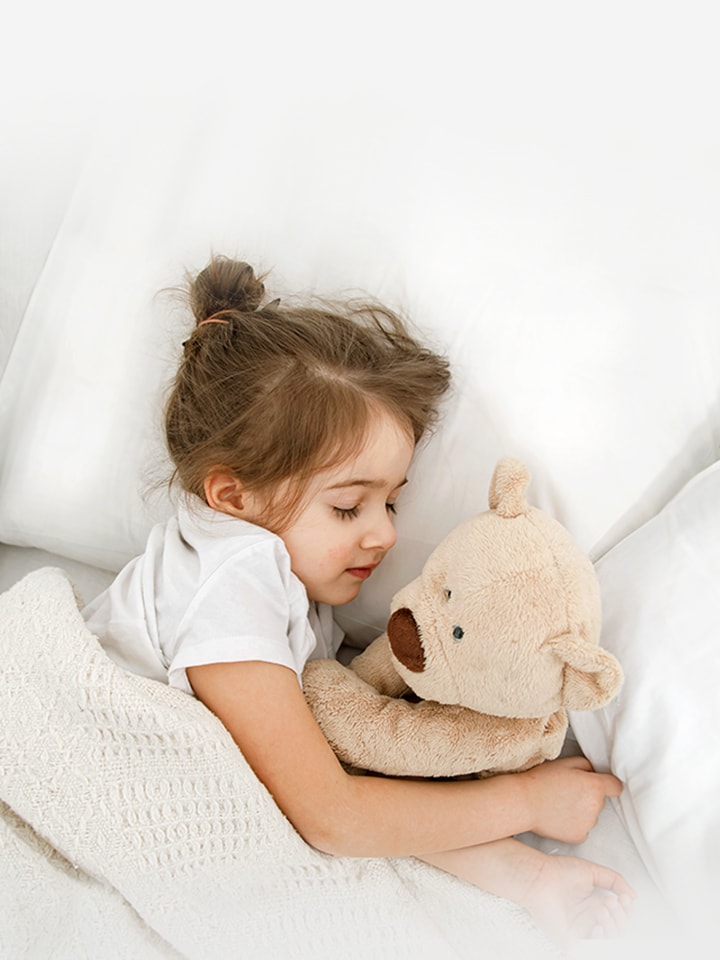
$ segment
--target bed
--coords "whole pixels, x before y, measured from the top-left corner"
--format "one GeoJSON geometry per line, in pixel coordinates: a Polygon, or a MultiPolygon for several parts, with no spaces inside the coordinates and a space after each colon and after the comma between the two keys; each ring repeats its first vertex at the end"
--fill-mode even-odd
{"type": "MultiPolygon", "coordinates": [[[[701,956],[715,930],[720,858],[720,761],[714,742],[720,651],[720,344],[716,175],[692,148],[680,155],[658,149],[662,136],[575,139],[570,146],[552,123],[524,138],[496,112],[469,119],[470,95],[449,100],[374,96],[305,100],[287,91],[244,104],[241,130],[222,107],[120,102],[89,114],[41,106],[2,160],[0,371],[0,784],[0,954],[9,958],[440,957],[553,957],[557,951],[518,907],[470,888],[418,862],[328,858],[301,843],[213,717],[199,704],[113,667],[76,620],[78,597],[88,601],[141,549],[150,525],[170,511],[157,410],[189,322],[172,288],[216,251],[271,269],[271,291],[369,292],[410,314],[422,334],[450,355],[456,380],[439,429],[418,455],[398,513],[398,547],[340,620],[358,647],[382,631],[392,594],[416,575],[430,551],[456,523],[484,508],[493,465],[504,454],[524,459],[532,471],[531,500],[564,523],[595,562],[603,591],[603,644],[620,658],[627,678],[619,696],[601,711],[572,715],[568,745],[627,784],[578,853],[620,869],[641,894],[628,926],[613,943],[580,942],[569,950],[575,956],[701,956]],[[52,166],[37,159],[51,145],[52,166]]],[[[529,835],[523,839],[556,853],[571,849],[529,835]]]]}

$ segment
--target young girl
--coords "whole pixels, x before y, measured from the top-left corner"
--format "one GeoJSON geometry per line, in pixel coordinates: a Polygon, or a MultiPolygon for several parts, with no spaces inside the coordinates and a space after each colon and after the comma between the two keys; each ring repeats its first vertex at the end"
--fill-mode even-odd
{"type": "Polygon", "coordinates": [[[525,907],[556,938],[611,934],[634,893],[615,871],[579,859],[546,855],[512,838],[526,830],[569,843],[581,842],[595,823],[607,797],[619,795],[622,786],[613,776],[595,773],[583,758],[559,759],[523,773],[456,782],[431,782],[346,775],[305,704],[300,677],[308,657],[334,657],[343,636],[332,620],[331,608],[352,600],[397,540],[392,518],[416,446],[433,424],[450,379],[447,362],[415,341],[397,316],[376,304],[292,306],[266,301],[263,281],[248,265],[217,257],[190,283],[190,302],[198,324],[189,338],[166,410],[166,438],[184,496],[175,519],[153,529],[146,548],[84,612],[86,622],[118,663],[195,695],[221,719],[261,781],[306,842],[330,854],[359,857],[413,855],[525,907]]]}

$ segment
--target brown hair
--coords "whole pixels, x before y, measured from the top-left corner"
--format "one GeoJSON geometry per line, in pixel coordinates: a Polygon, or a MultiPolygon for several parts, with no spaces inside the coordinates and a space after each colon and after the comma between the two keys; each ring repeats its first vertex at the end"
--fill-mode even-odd
{"type": "Polygon", "coordinates": [[[306,484],[316,472],[343,462],[363,444],[368,426],[379,409],[388,410],[417,443],[437,421],[439,402],[449,386],[449,362],[414,339],[399,316],[374,301],[317,302],[289,306],[277,300],[265,304],[264,275],[258,276],[248,264],[217,256],[188,285],[189,302],[198,325],[189,338],[165,411],[166,441],[175,466],[174,476],[184,489],[204,499],[204,480],[212,468],[222,466],[237,476],[246,487],[268,498],[267,526],[277,523],[279,506],[287,518],[299,506],[306,484]],[[283,482],[290,481],[293,492],[279,505],[274,497],[283,482]]]}

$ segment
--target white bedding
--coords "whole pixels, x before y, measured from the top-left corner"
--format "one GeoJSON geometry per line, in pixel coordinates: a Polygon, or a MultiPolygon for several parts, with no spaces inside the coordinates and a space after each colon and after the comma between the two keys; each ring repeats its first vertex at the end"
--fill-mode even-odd
{"type": "Polygon", "coordinates": [[[3,957],[118,957],[276,960],[280,957],[468,958],[479,956],[510,960],[515,957],[551,958],[558,954],[521,909],[413,860],[359,860],[320,855],[301,840],[251,771],[220,722],[196,700],[160,684],[127,674],[112,664],[82,623],[71,585],[61,570],[46,568],[30,575],[0,598],[0,660],[4,672],[0,696],[0,844],[0,889],[4,898],[0,953],[3,957]]]}
{"type": "MultiPolygon", "coordinates": [[[[562,521],[597,563],[604,587],[605,643],[621,658],[628,679],[623,695],[606,709],[573,721],[579,746],[597,764],[617,771],[628,785],[578,852],[623,871],[643,893],[627,936],[608,949],[611,957],[696,957],[697,907],[717,943],[714,901],[718,893],[720,762],[713,745],[720,660],[718,633],[720,394],[720,276],[716,29],[698,5],[480,4],[367,4],[338,29],[340,5],[311,1],[238,7],[238,20],[204,10],[187,18],[187,43],[174,42],[182,12],[142,8],[142,30],[125,5],[111,45],[76,26],[88,13],[15,4],[4,24],[3,143],[0,164],[0,591],[43,565],[61,566],[89,601],[143,545],[150,522],[169,505],[144,493],[162,470],[156,402],[187,331],[187,317],[164,291],[217,251],[269,268],[272,293],[366,291],[406,311],[452,361],[456,383],[439,432],[420,454],[399,506],[397,547],[343,616],[343,625],[361,642],[382,631],[392,593],[415,577],[425,557],[453,526],[485,505],[489,476],[500,455],[518,456],[533,470],[532,501],[562,521]],[[142,72],[145,53],[156,85],[142,72]]],[[[57,692],[27,647],[15,644],[0,677],[3,711],[16,695],[11,741],[3,712],[3,803],[0,831],[0,957],[186,957],[199,943],[192,915],[172,914],[140,870],[132,829],[121,836],[101,780],[87,776],[91,726],[56,755],[31,739],[56,730],[47,715],[57,692]],[[54,771],[69,749],[62,786],[31,812],[38,756],[54,771]],[[79,814],[90,802],[104,858],[78,842],[79,814]]],[[[515,925],[519,914],[411,862],[365,864],[373,875],[311,856],[307,878],[339,877],[410,931],[419,914],[423,933],[407,941],[441,957],[449,934],[443,911],[479,910],[484,921],[515,925]]],[[[337,895],[324,931],[342,955],[373,929],[337,895]]],[[[227,890],[188,872],[186,892],[227,916],[243,863],[230,858],[227,890]]],[[[277,863],[267,881],[298,923],[277,863]]],[[[257,926],[243,933],[262,950],[283,913],[276,911],[265,935],[257,926]]],[[[267,808],[236,757],[233,777],[267,808]]],[[[300,848],[288,832],[280,833],[291,869],[300,848]]],[[[202,729],[229,764],[215,726],[202,729]]],[[[597,957],[601,946],[586,942],[577,952],[597,957]]],[[[108,717],[124,717],[114,698],[108,717]]],[[[243,893],[255,907],[260,889],[243,893]]]]}

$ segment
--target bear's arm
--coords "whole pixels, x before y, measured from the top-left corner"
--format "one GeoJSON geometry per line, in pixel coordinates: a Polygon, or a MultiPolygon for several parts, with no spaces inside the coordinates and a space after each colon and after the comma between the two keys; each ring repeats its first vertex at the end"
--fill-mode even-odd
{"type": "Polygon", "coordinates": [[[387,632],[378,637],[360,654],[351,661],[350,668],[354,673],[384,696],[395,698],[402,697],[409,691],[409,687],[397,672],[392,660],[390,647],[387,632]]]}
{"type": "Polygon", "coordinates": [[[354,767],[394,776],[429,777],[495,773],[529,767],[560,752],[567,722],[565,711],[560,711],[549,718],[525,720],[492,717],[458,706],[444,705],[429,701],[414,703],[381,694],[354,672],[336,661],[310,660],[303,675],[305,697],[322,731],[341,761],[354,767]]]}

